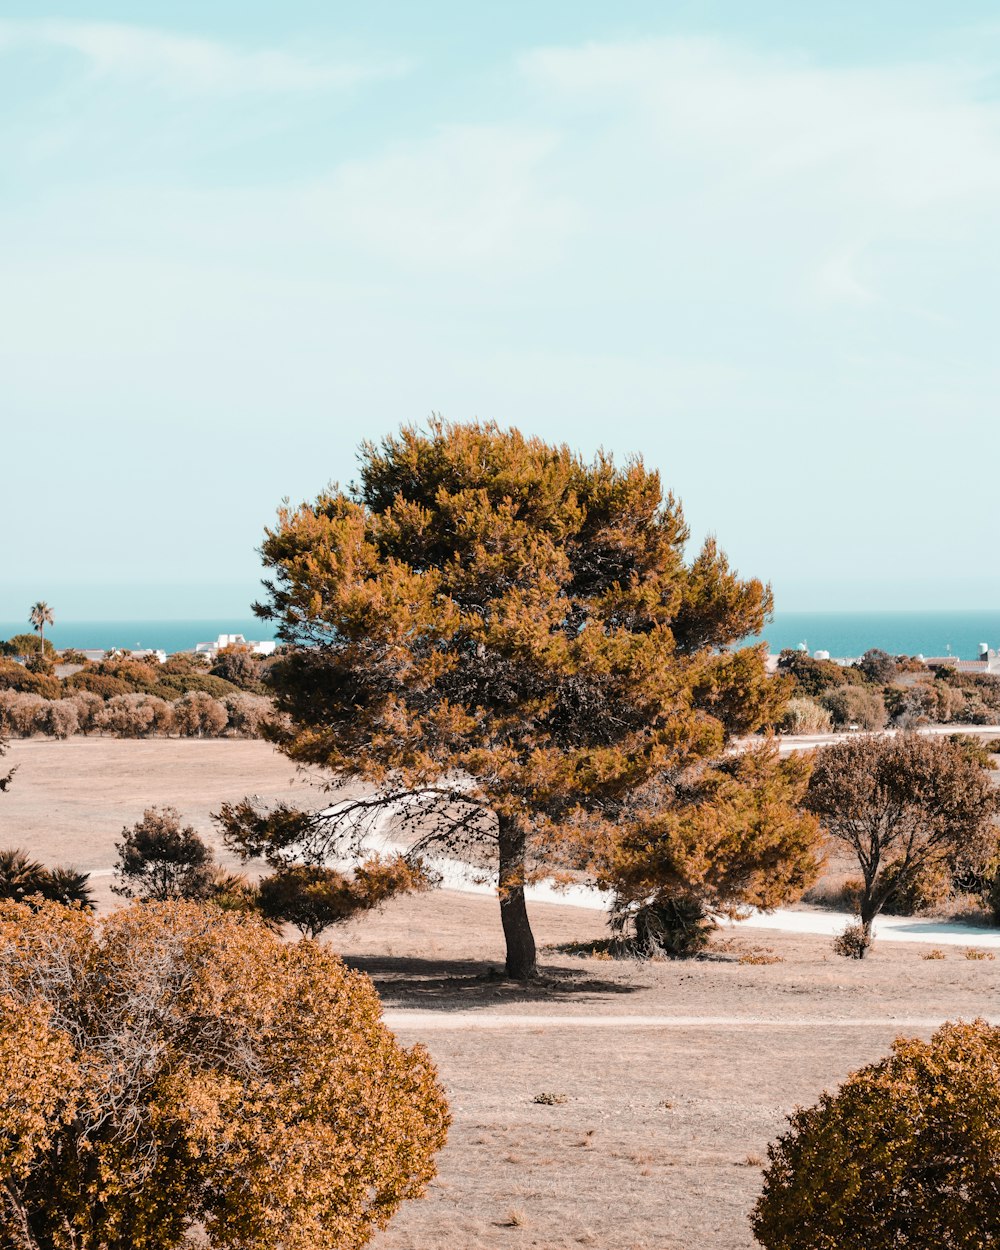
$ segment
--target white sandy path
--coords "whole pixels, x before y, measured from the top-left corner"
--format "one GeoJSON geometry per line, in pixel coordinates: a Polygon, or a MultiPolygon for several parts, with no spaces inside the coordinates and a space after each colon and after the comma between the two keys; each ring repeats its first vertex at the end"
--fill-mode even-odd
{"type": "MultiPolygon", "coordinates": [[[[853,735],[841,732],[812,735],[786,735],[777,738],[779,753],[784,755],[830,745],[849,740],[853,735]]],[[[956,724],[923,726],[915,732],[929,736],[947,736],[958,734],[986,740],[1000,736],[1000,725],[970,725],[956,724]]],[[[874,736],[893,737],[902,731],[894,729],[874,731],[874,736]]],[[[742,739],[738,745],[743,746],[751,744],[752,739],[742,739]]]]}
{"type": "MultiPolygon", "coordinates": [[[[976,946],[1000,949],[1000,929],[906,917],[883,916],[874,921],[873,932],[877,940],[923,943],[940,946],[976,946]]],[[[723,926],[831,936],[840,933],[856,918],[847,913],[823,910],[778,909],[772,912],[752,912],[746,919],[738,921],[719,920],[723,926]]],[[[547,880],[526,887],[527,900],[607,911],[611,901],[611,894],[583,884],[562,887],[547,880]]],[[[496,894],[496,875],[474,870],[458,859],[429,855],[424,861],[439,874],[443,888],[465,893],[496,894]]],[[[391,838],[392,813],[389,813],[364,843],[367,849],[384,853],[400,852],[407,848],[391,838]]]]}
{"type": "MultiPolygon", "coordinates": [[[[808,1016],[789,1019],[758,1016],[744,1016],[578,1015],[551,1013],[500,1013],[487,1011],[438,1011],[391,1009],[383,1013],[384,1022],[393,1030],[435,1031],[458,1030],[587,1028],[604,1029],[724,1029],[741,1030],[745,1028],[788,1029],[861,1029],[882,1028],[907,1029],[935,1029],[945,1022],[946,1016],[926,1017],[838,1017],[808,1016]]],[[[992,1024],[1000,1024],[1000,1017],[980,1017],[992,1024]]]]}

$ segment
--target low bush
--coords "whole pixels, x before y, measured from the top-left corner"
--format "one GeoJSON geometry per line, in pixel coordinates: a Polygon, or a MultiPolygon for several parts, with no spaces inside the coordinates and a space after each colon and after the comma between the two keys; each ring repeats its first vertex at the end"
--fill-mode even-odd
{"type": "Polygon", "coordinates": [[[833,944],[834,951],[841,956],[858,959],[864,958],[872,943],[872,937],[860,921],[853,921],[846,926],[843,932],[835,937],[833,944]]]}
{"type": "Polygon", "coordinates": [[[832,718],[829,710],[807,697],[792,697],[788,702],[780,727],[780,732],[787,734],[800,735],[822,734],[830,731],[832,727],[832,718]]]}
{"type": "Polygon", "coordinates": [[[932,1250],[993,1250],[998,1245],[997,1196],[1000,1191],[1000,1030],[980,1021],[944,1024],[929,1041],[898,1038],[888,1057],[853,1074],[835,1094],[825,1093],[816,1105],[793,1113],[788,1131],[769,1147],[763,1191],[751,1217],[754,1234],[765,1250],[932,1250]]]}
{"type": "Polygon", "coordinates": [[[258,923],[199,905],[175,902],[126,907],[97,925],[86,915],[47,904],[35,912],[12,903],[0,910],[0,1139],[4,1199],[0,1207],[0,1244],[6,1247],[88,1250],[175,1250],[196,1245],[263,1250],[358,1250],[388,1223],[402,1201],[423,1194],[448,1131],[447,1102],[425,1048],[403,1048],[381,1020],[381,1002],[371,982],[314,942],[284,943],[258,923]]]}
{"type": "Polygon", "coordinates": [[[864,730],[872,731],[883,728],[887,720],[887,712],[881,692],[870,688],[855,686],[844,686],[827,692],[823,697],[823,703],[829,711],[836,726],[842,728],[855,725],[864,730]]]}

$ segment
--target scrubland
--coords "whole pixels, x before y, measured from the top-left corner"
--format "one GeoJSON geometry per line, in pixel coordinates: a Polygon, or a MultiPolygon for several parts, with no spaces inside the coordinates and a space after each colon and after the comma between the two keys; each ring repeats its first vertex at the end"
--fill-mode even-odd
{"type": "MultiPolygon", "coordinates": [[[[350,963],[372,975],[401,1040],[427,1042],[446,1086],[455,1123],[427,1199],[407,1204],[374,1244],[377,1250],[442,1250],[525,1246],[729,1250],[753,1246],[746,1216],[758,1193],[767,1144],[780,1131],[787,1113],[881,1054],[899,1032],[928,1037],[940,1020],[996,1014],[997,963],[950,948],[936,960],[923,945],[881,942],[864,962],[837,958],[827,939],[759,930],[719,934],[704,960],[636,963],[599,957],[606,929],[600,913],[566,906],[535,905],[530,910],[540,945],[543,980],[527,988],[498,979],[503,949],[496,903],[488,897],[438,892],[404,898],[331,934],[329,941],[350,963]]],[[[0,809],[0,844],[24,846],[41,860],[108,872],[121,828],[152,804],[172,804],[213,840],[209,812],[244,793],[283,797],[309,784],[267,744],[255,740],[16,740],[9,758],[20,770],[0,809]]],[[[110,874],[93,878],[102,907],[113,905],[110,874]]]]}

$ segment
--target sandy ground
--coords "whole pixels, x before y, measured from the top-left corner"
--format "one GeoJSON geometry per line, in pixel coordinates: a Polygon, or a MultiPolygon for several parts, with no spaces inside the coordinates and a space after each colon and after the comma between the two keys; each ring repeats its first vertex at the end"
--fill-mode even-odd
{"type": "Polygon", "coordinates": [[[111,868],[116,858],[115,844],[124,826],[136,822],[147,807],[171,805],[215,847],[221,863],[235,867],[238,862],[223,849],[209,815],[223,802],[254,793],[271,798],[290,798],[297,790],[304,803],[311,804],[317,797],[290,763],[265,742],[233,739],[165,739],[131,740],[78,736],[63,741],[37,738],[12,741],[5,763],[17,766],[13,783],[0,800],[0,846],[20,846],[45,863],[71,865],[93,872],[92,886],[100,908],[118,904],[111,892],[111,868]]]}
{"type": "MultiPolygon", "coordinates": [[[[388,1021],[404,1043],[426,1042],[447,1089],[455,1122],[427,1198],[407,1204],[373,1244],[376,1250],[497,1250],[501,1247],[739,1250],[753,1246],[746,1217],[759,1190],[765,1150],[797,1103],[809,1103],[856,1068],[881,1056],[899,1032],[926,1036],[944,1018],[1000,1017],[996,962],[987,950],[976,960],[952,945],[930,960],[927,945],[882,941],[862,963],[836,957],[826,936],[760,929],[720,930],[707,957],[686,963],[615,961],[588,953],[608,933],[599,911],[537,902],[530,909],[542,955],[543,980],[526,988],[499,978],[502,945],[496,900],[477,894],[441,891],[400,900],[333,933],[331,943],[350,963],[372,976],[385,1002],[388,1021]],[[746,956],[775,962],[740,963],[746,956]]],[[[303,785],[287,762],[261,742],[72,740],[14,742],[10,758],[20,767],[10,791],[0,798],[0,845],[24,845],[47,863],[111,864],[119,831],[152,803],[171,803],[211,837],[210,813],[222,800],[250,793],[278,796],[303,785]]]]}
{"type": "Polygon", "coordinates": [[[734,1250],[753,1246],[747,1216],[759,1191],[765,1151],[796,1104],[808,1104],[854,1069],[881,1056],[899,1033],[927,1037],[943,1019],[980,1016],[1000,1020],[996,962],[949,948],[942,959],[927,959],[927,948],[884,942],[862,963],[834,956],[828,938],[761,931],[718,934],[709,958],[686,962],[633,962],[581,957],[558,948],[605,937],[604,923],[595,911],[537,904],[531,914],[543,951],[543,983],[526,989],[496,979],[500,950],[496,904],[479,896],[449,893],[396,901],[379,914],[336,934],[331,940],[350,962],[373,976],[386,1004],[388,1021],[403,1041],[427,1044],[448,1090],[455,1124],[426,1200],[408,1204],[374,1244],[377,1250],[439,1250],[507,1247],[734,1250]],[[752,965],[738,962],[747,954],[781,961],[752,965]]]}

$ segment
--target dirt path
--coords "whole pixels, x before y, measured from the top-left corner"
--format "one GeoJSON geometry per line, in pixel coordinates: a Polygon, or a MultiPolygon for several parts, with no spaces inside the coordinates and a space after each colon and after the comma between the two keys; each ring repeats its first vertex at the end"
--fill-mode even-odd
{"type": "MultiPolygon", "coordinates": [[[[447,1011],[438,1012],[398,1010],[384,1012],[385,1023],[394,1030],[422,1033],[428,1031],[532,1029],[661,1029],[738,1030],[749,1027],[761,1027],[769,1029],[864,1029],[883,1028],[930,1030],[940,1026],[946,1017],[850,1017],[802,1016],[788,1019],[760,1016],[687,1016],[609,1014],[575,1015],[553,1013],[535,1014],[447,1011]]],[[[1000,1024],[1000,1017],[986,1017],[991,1024],[1000,1024]]]]}

